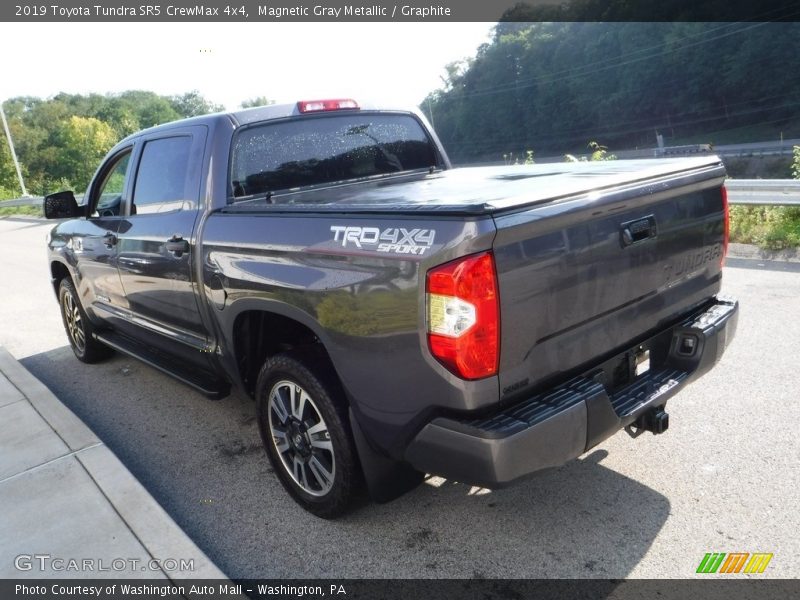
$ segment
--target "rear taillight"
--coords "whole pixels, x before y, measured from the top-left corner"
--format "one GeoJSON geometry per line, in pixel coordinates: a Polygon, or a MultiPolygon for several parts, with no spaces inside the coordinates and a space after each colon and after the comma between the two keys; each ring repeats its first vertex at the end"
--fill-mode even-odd
{"type": "Polygon", "coordinates": [[[325,99],[322,100],[299,101],[296,106],[301,113],[329,111],[359,109],[358,103],[351,99],[325,99]]]}
{"type": "Polygon", "coordinates": [[[497,374],[499,355],[499,303],[497,279],[493,255],[489,252],[479,254],[468,256],[432,269],[428,272],[426,283],[427,334],[430,351],[447,369],[463,379],[479,379],[497,374]]]}
{"type": "Polygon", "coordinates": [[[722,254],[720,265],[724,266],[728,249],[730,230],[730,218],[728,198],[727,191],[724,184],[721,189],[722,200],[724,220],[724,232],[722,254]]]}

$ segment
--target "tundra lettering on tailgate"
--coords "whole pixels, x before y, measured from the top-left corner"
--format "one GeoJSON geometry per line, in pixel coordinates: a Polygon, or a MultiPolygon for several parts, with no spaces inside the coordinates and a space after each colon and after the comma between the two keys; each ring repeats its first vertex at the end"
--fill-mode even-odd
{"type": "Polygon", "coordinates": [[[336,225],[329,227],[334,235],[334,241],[341,243],[342,247],[347,247],[351,244],[360,249],[368,246],[378,252],[391,252],[399,254],[410,254],[421,255],[433,245],[436,231],[432,229],[423,229],[387,228],[382,231],[376,227],[341,226],[336,225]]]}

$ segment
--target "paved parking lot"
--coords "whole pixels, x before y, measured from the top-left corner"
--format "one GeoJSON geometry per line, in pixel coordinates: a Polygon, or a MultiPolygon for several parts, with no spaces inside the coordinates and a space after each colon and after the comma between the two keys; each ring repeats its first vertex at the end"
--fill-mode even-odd
{"type": "Polygon", "coordinates": [[[329,523],[305,513],[285,496],[261,449],[251,400],[235,395],[215,403],[133,359],[120,356],[98,366],[79,364],[68,348],[47,274],[44,240],[48,225],[32,220],[0,219],[1,271],[4,291],[0,322],[0,342],[98,434],[211,559],[231,577],[691,577],[705,552],[771,552],[775,556],[763,576],[796,577],[800,574],[800,468],[800,436],[796,433],[800,372],[797,355],[800,338],[800,271],[795,264],[729,260],[723,290],[742,302],[738,336],[719,367],[669,403],[671,429],[663,436],[644,435],[634,441],[621,432],[581,459],[503,490],[490,492],[434,478],[392,504],[365,506],[343,519],[329,523]]]}

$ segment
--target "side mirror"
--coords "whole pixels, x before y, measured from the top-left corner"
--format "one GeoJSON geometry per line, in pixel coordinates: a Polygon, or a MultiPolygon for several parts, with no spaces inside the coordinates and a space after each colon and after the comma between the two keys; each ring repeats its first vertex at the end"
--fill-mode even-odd
{"type": "Polygon", "coordinates": [[[86,212],[84,206],[78,206],[77,202],[72,191],[61,191],[44,197],[43,207],[46,219],[58,219],[73,218],[85,216],[86,212]]]}

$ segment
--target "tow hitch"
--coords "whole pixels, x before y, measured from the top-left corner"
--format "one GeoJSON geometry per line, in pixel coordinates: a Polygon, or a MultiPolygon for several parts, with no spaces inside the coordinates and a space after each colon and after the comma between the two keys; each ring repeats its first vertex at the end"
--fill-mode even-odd
{"type": "Polygon", "coordinates": [[[645,431],[651,431],[654,435],[664,433],[669,428],[669,416],[662,406],[649,409],[642,414],[631,424],[625,427],[625,431],[633,438],[637,437],[645,431]]]}

